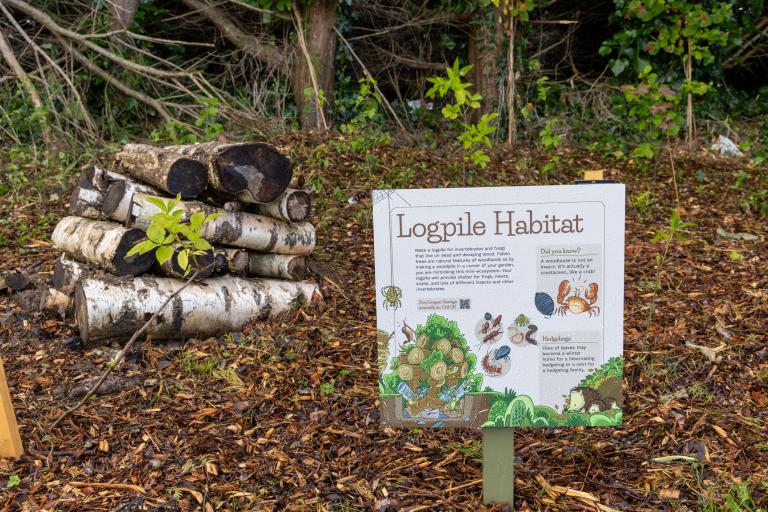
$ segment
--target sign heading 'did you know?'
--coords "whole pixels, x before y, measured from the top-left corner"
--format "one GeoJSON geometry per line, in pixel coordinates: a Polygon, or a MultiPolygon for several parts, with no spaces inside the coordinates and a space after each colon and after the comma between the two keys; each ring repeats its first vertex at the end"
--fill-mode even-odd
{"type": "Polygon", "coordinates": [[[379,380],[383,424],[394,426],[514,427],[519,426],[608,426],[622,423],[623,331],[624,186],[616,184],[554,186],[373,191],[379,380]]]}

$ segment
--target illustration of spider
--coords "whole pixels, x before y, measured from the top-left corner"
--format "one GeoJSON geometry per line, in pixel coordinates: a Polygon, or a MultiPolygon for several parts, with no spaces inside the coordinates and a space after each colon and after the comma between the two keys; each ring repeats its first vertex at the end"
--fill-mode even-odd
{"type": "Polygon", "coordinates": [[[400,298],[401,299],[403,294],[401,288],[394,286],[387,286],[382,288],[381,292],[384,298],[383,304],[387,310],[393,306],[396,310],[402,306],[400,298]]]}

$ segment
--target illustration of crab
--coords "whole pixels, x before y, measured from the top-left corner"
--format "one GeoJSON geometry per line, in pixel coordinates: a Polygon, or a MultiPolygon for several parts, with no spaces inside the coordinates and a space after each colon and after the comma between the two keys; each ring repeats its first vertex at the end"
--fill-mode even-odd
{"type": "Polygon", "coordinates": [[[393,286],[387,286],[382,288],[381,292],[384,297],[383,305],[387,310],[391,307],[397,309],[402,306],[401,300],[403,295],[402,291],[399,287],[393,286]]]}
{"type": "Polygon", "coordinates": [[[598,285],[595,283],[591,283],[585,288],[580,286],[576,287],[574,294],[569,296],[571,289],[570,284],[568,280],[564,280],[560,283],[557,298],[557,303],[561,306],[557,308],[557,314],[563,316],[568,312],[575,314],[588,313],[589,317],[596,316],[600,314],[600,308],[593,305],[597,302],[598,294],[598,285]],[[583,299],[580,295],[582,291],[585,293],[583,299]]]}

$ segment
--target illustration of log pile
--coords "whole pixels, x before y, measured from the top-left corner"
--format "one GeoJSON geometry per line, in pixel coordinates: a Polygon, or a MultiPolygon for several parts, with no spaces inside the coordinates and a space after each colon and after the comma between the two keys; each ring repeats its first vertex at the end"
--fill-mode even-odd
{"type": "Polygon", "coordinates": [[[309,221],[312,205],[308,192],[290,188],[292,163],[268,143],[226,144],[213,142],[182,146],[158,147],[141,144],[128,144],[115,154],[113,169],[94,167],[83,172],[71,196],[68,214],[56,226],[51,237],[54,247],[63,252],[55,264],[52,288],[41,298],[41,307],[73,313],[85,345],[103,341],[126,341],[192,273],[199,271],[197,280],[174,298],[146,333],[156,339],[202,337],[238,330],[253,319],[265,319],[300,302],[317,302],[323,300],[316,282],[304,281],[307,271],[306,258],[315,247],[315,229],[309,221]],[[152,216],[160,211],[152,198],[182,197],[177,208],[183,211],[182,221],[196,212],[218,213],[222,215],[203,225],[202,237],[212,244],[213,250],[189,259],[190,271],[186,276],[175,255],[161,266],[153,253],[127,256],[132,247],[145,238],[152,216]]]}

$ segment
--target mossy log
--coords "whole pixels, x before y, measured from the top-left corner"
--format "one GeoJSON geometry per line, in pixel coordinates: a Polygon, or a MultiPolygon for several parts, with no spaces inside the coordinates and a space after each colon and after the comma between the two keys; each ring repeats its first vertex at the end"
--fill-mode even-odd
{"type": "MultiPolygon", "coordinates": [[[[247,279],[230,276],[223,276],[192,283],[179,293],[148,328],[146,334],[154,339],[172,339],[213,336],[240,329],[252,320],[263,320],[289,309],[295,303],[322,303],[322,296],[316,283],[260,279],[247,279]]],[[[168,297],[182,286],[184,281],[170,278],[138,277],[130,280],[98,279],[87,278],[80,281],[75,288],[75,314],[83,342],[87,345],[102,341],[125,341],[153,315],[168,297]]]]}
{"type": "MultiPolygon", "coordinates": [[[[223,215],[203,225],[201,236],[210,242],[249,249],[256,251],[282,254],[305,255],[311,253],[315,245],[315,229],[310,223],[290,223],[277,219],[244,212],[230,212],[195,201],[181,201],[177,207],[185,211],[184,220],[196,212],[203,212],[207,214],[219,213],[223,215]]],[[[143,230],[149,227],[153,215],[160,212],[159,208],[147,200],[152,196],[135,192],[132,199],[132,225],[143,230]]]]}
{"type": "Polygon", "coordinates": [[[165,149],[199,160],[207,166],[209,182],[212,189],[235,195],[241,202],[258,203],[269,203],[282,194],[289,185],[293,172],[291,162],[272,146],[264,143],[232,144],[224,144],[217,142],[211,142],[180,146],[170,146],[165,149]]]}
{"type": "Polygon", "coordinates": [[[117,275],[136,275],[146,271],[150,268],[155,258],[154,251],[139,255],[125,257],[134,245],[146,238],[143,229],[130,229],[114,223],[69,216],[61,219],[55,228],[50,238],[55,247],[78,261],[89,263],[117,275]]]}
{"type": "Polygon", "coordinates": [[[208,171],[206,165],[195,159],[184,156],[175,151],[144,144],[126,144],[121,151],[115,154],[115,161],[119,170],[139,180],[150,184],[174,196],[180,194],[182,198],[190,199],[198,196],[208,186],[208,171]]]}

